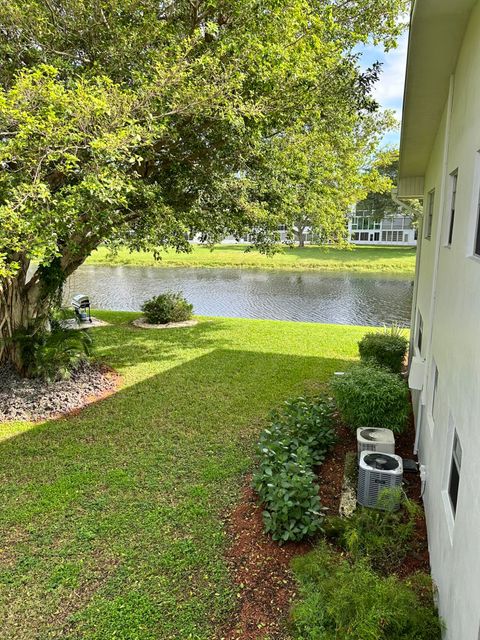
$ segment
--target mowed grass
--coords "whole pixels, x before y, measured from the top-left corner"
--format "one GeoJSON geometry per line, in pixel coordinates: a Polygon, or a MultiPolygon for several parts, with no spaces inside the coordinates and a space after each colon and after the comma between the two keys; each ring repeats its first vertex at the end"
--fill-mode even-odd
{"type": "Polygon", "coordinates": [[[272,256],[261,254],[257,251],[245,252],[245,246],[237,245],[217,245],[213,249],[203,246],[193,246],[191,253],[177,253],[173,251],[163,252],[161,261],[156,260],[151,252],[131,252],[125,248],[120,249],[117,254],[112,254],[106,247],[101,247],[88,258],[87,264],[106,265],[155,266],[164,267],[231,267],[288,270],[318,270],[364,272],[383,272],[391,274],[412,275],[415,269],[416,249],[409,247],[383,247],[353,246],[349,248],[338,248],[323,246],[307,246],[302,249],[286,247],[272,256]]]}
{"type": "Polygon", "coordinates": [[[223,517],[238,498],[245,473],[253,467],[255,441],[269,410],[295,394],[315,391],[357,356],[357,343],[366,328],[256,320],[202,319],[197,327],[167,331],[133,329],[129,323],[137,314],[105,312],[96,314],[113,325],[94,330],[98,353],[123,375],[123,385],[115,395],[91,405],[75,416],[38,425],[6,424],[1,426],[0,459],[0,612],[2,640],[44,640],[55,638],[102,640],[210,640],[235,612],[236,593],[223,556],[227,541],[223,517]]]}

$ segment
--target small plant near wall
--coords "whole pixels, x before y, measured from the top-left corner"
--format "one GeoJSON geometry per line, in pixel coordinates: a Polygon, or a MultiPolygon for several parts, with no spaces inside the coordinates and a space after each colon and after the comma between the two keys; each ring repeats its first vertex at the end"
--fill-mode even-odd
{"type": "Polygon", "coordinates": [[[296,557],[293,562],[293,570],[299,584],[299,597],[292,611],[292,640],[441,640],[442,624],[432,602],[431,578],[424,574],[417,574],[405,582],[393,576],[387,577],[377,575],[364,557],[352,563],[339,557],[325,542],[320,542],[314,551],[306,555],[296,557]]]}
{"type": "Polygon", "coordinates": [[[384,502],[388,508],[389,501],[401,505],[400,510],[395,512],[386,508],[382,510],[363,508],[359,507],[352,516],[345,518],[333,516],[326,519],[324,528],[326,536],[348,553],[351,559],[367,558],[375,570],[384,575],[388,575],[396,571],[412,549],[413,540],[417,518],[421,515],[422,511],[418,504],[407,498],[402,489],[385,489],[379,497],[379,502],[384,502]]]}
{"type": "Polygon", "coordinates": [[[258,469],[254,475],[253,484],[265,508],[263,515],[266,532],[270,533],[273,539],[282,542],[301,539],[318,531],[321,527],[323,515],[314,473],[312,467],[322,462],[335,441],[335,433],[333,427],[333,407],[328,399],[321,398],[309,399],[301,397],[285,403],[282,411],[276,411],[271,414],[270,424],[261,434],[258,446],[260,461],[258,469]]]}
{"type": "Polygon", "coordinates": [[[397,375],[371,363],[361,363],[355,365],[342,376],[335,376],[332,382],[332,386],[337,406],[342,418],[346,425],[352,429],[380,427],[391,429],[394,433],[399,434],[405,429],[410,411],[408,387],[404,381],[397,375]]]}
{"type": "Polygon", "coordinates": [[[359,351],[361,360],[365,362],[371,361],[390,370],[395,373],[400,373],[402,369],[403,363],[408,345],[408,340],[402,329],[394,326],[382,332],[367,333],[359,343],[359,351]]]}
{"type": "Polygon", "coordinates": [[[192,315],[193,307],[185,298],[181,292],[175,292],[169,291],[150,299],[143,303],[141,309],[148,324],[163,324],[179,322],[183,322],[191,319],[192,315]]]}

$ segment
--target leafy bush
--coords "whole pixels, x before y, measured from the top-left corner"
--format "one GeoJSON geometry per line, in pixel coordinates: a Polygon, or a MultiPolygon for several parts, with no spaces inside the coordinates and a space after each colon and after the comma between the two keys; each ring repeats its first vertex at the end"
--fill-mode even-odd
{"type": "Polygon", "coordinates": [[[302,463],[290,461],[283,464],[272,476],[269,482],[262,488],[262,500],[266,507],[263,515],[265,531],[271,534],[273,539],[278,541],[299,540],[318,531],[321,527],[322,517],[322,510],[314,473],[302,463]]]}
{"type": "Polygon", "coordinates": [[[143,303],[141,309],[148,323],[153,324],[164,324],[172,322],[182,322],[190,319],[192,315],[193,305],[187,302],[181,292],[174,292],[168,291],[143,303]]]}
{"type": "MultiPolygon", "coordinates": [[[[332,539],[350,555],[355,560],[364,557],[368,558],[372,566],[376,571],[387,575],[395,571],[401,564],[411,549],[415,528],[416,520],[421,512],[420,507],[414,502],[408,499],[402,491],[400,498],[401,510],[397,512],[364,508],[358,508],[350,518],[341,518],[337,516],[329,517],[325,522],[324,530],[327,536],[332,539]]],[[[393,499],[398,505],[398,489],[385,489],[379,497],[380,501],[393,499]]]]}
{"type": "Polygon", "coordinates": [[[332,386],[339,411],[345,423],[351,428],[381,427],[390,429],[395,433],[401,433],[405,428],[410,410],[408,389],[406,384],[399,376],[372,364],[359,364],[354,366],[342,376],[335,376],[332,382],[332,386]]]}
{"type": "Polygon", "coordinates": [[[369,565],[367,560],[361,559],[352,564],[345,560],[340,561],[325,543],[321,543],[314,552],[294,559],[293,568],[300,585],[300,598],[292,612],[293,639],[298,640],[414,640],[440,640],[442,625],[432,604],[431,591],[425,588],[429,577],[421,574],[403,582],[394,576],[386,577],[378,576],[369,565]]]}
{"type": "Polygon", "coordinates": [[[333,408],[328,400],[320,398],[311,400],[301,397],[294,400],[286,402],[282,412],[272,412],[269,427],[263,431],[259,439],[258,450],[260,461],[258,469],[254,476],[253,485],[266,509],[263,514],[266,531],[272,534],[273,539],[281,541],[298,540],[319,530],[322,519],[321,505],[312,467],[322,462],[335,441],[335,433],[333,427],[333,408]]]}
{"type": "Polygon", "coordinates": [[[367,333],[359,343],[359,350],[361,361],[373,361],[382,366],[396,373],[400,373],[408,344],[407,337],[397,332],[392,331],[386,332],[367,333]]]}
{"type": "Polygon", "coordinates": [[[86,330],[69,330],[56,325],[54,329],[47,331],[35,327],[17,332],[13,338],[20,350],[23,367],[23,373],[28,377],[39,377],[49,381],[68,378],[75,367],[90,357],[92,345],[92,338],[86,330]]]}

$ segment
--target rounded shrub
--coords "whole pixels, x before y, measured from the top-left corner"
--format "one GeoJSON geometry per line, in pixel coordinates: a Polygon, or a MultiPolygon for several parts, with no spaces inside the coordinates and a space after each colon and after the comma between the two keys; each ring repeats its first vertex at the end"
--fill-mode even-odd
{"type": "Polygon", "coordinates": [[[373,361],[380,365],[385,367],[396,373],[401,371],[408,344],[407,338],[399,333],[367,333],[359,343],[359,350],[361,361],[373,361]]]}
{"type": "Polygon", "coordinates": [[[405,429],[410,410],[408,389],[406,383],[397,375],[387,370],[370,363],[362,363],[354,366],[342,376],[335,376],[332,385],[337,406],[341,416],[346,425],[352,429],[378,427],[389,428],[395,433],[400,433],[405,429]]]}
{"type": "Polygon", "coordinates": [[[187,302],[181,292],[173,292],[169,291],[152,298],[143,303],[141,309],[147,322],[151,324],[165,324],[173,322],[180,322],[188,320],[192,317],[193,305],[187,302]]]}

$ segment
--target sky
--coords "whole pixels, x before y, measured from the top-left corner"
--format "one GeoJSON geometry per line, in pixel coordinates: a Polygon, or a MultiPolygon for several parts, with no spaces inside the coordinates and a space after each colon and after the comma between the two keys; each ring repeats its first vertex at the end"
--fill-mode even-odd
{"type": "Polygon", "coordinates": [[[399,123],[398,130],[388,133],[383,140],[383,145],[386,145],[398,147],[400,139],[400,125],[404,83],[408,38],[408,34],[406,31],[399,40],[397,48],[385,53],[381,47],[368,46],[361,50],[361,64],[362,68],[367,68],[374,62],[378,60],[383,63],[380,79],[376,85],[373,94],[376,99],[382,107],[392,109],[395,113],[399,123]]]}

